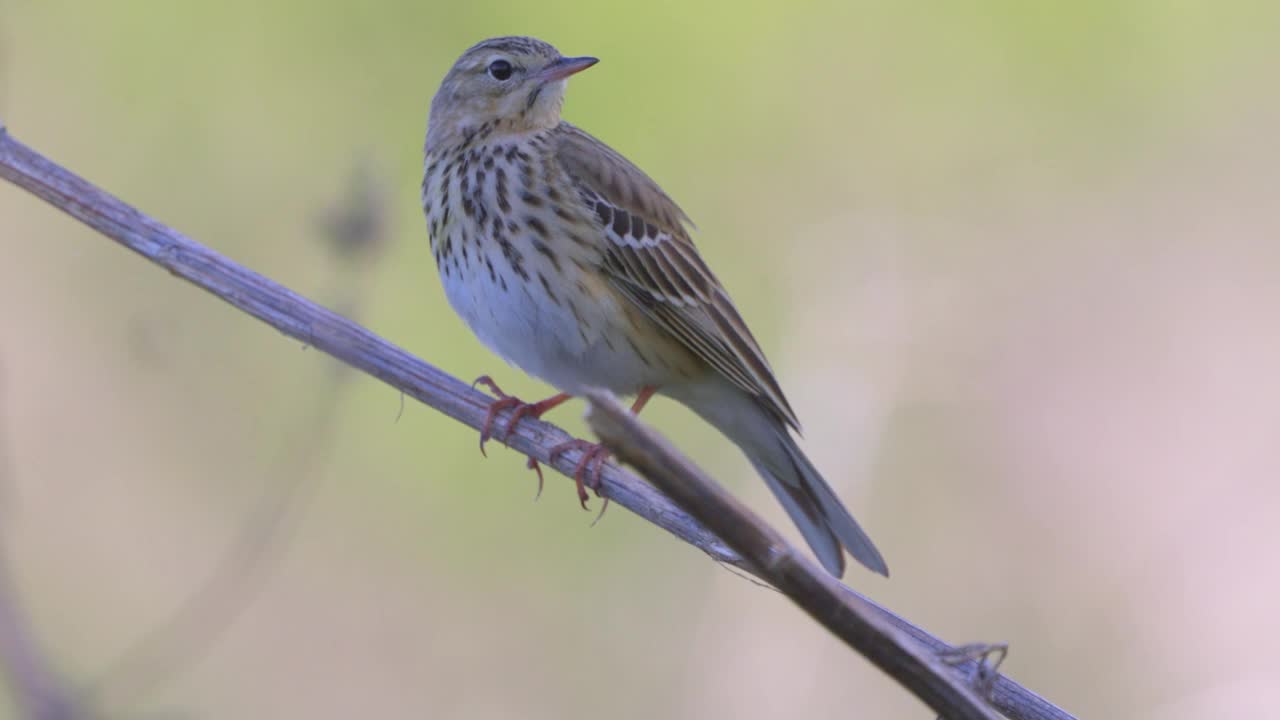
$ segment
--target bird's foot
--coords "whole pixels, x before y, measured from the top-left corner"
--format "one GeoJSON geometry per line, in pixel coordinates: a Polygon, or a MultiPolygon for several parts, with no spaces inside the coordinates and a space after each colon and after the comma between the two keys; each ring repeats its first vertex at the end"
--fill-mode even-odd
{"type": "MultiPolygon", "coordinates": [[[[526,417],[539,418],[548,411],[568,400],[572,396],[562,393],[535,403],[527,403],[516,397],[505,393],[488,375],[476,379],[471,387],[484,384],[497,398],[489,407],[480,435],[480,450],[486,457],[485,444],[494,434],[494,427],[497,415],[504,410],[513,409],[511,416],[498,439],[505,443],[520,420],[526,417]]],[[[526,466],[538,475],[538,489],[534,500],[540,497],[544,484],[544,478],[539,462],[530,455],[527,460],[526,466]]]]}
{"type": "MultiPolygon", "coordinates": [[[[471,386],[484,385],[498,398],[489,407],[480,434],[480,451],[487,456],[485,445],[488,440],[495,436],[505,444],[518,422],[525,417],[539,418],[545,413],[571,398],[568,394],[561,393],[536,403],[527,403],[515,396],[506,394],[487,374],[476,379],[471,386]],[[498,413],[508,409],[512,410],[511,416],[505,428],[498,434],[494,434],[494,426],[498,413]]],[[[530,467],[536,469],[536,462],[530,457],[530,467]]]]}
{"type": "MultiPolygon", "coordinates": [[[[573,439],[552,447],[548,455],[549,462],[555,462],[558,457],[569,451],[578,450],[583,454],[575,467],[574,475],[578,496],[583,509],[587,509],[588,488],[596,492],[597,497],[601,497],[602,475],[603,466],[611,452],[601,444],[579,439],[573,439]]],[[[602,516],[610,501],[605,497],[600,514],[602,516]]]]}
{"type": "MultiPolygon", "coordinates": [[[[480,450],[486,457],[485,443],[494,436],[505,443],[519,420],[525,417],[539,418],[548,411],[571,399],[570,395],[562,393],[535,403],[527,403],[516,397],[505,393],[489,376],[485,375],[474,380],[472,386],[485,385],[497,399],[490,405],[480,433],[480,450]],[[494,433],[497,415],[505,410],[512,410],[510,419],[499,436],[494,433]]],[[[583,509],[587,509],[588,488],[594,491],[598,497],[603,497],[603,503],[593,525],[602,517],[609,504],[609,499],[601,495],[603,465],[612,453],[600,444],[580,439],[572,439],[551,448],[548,454],[548,462],[553,463],[564,453],[574,450],[582,451],[582,456],[575,467],[574,476],[578,497],[583,509]]],[[[655,387],[647,386],[641,389],[631,410],[637,415],[656,391],[655,387]]],[[[538,475],[538,490],[534,500],[540,497],[544,484],[544,478],[539,461],[532,456],[528,456],[526,466],[538,475]]]]}

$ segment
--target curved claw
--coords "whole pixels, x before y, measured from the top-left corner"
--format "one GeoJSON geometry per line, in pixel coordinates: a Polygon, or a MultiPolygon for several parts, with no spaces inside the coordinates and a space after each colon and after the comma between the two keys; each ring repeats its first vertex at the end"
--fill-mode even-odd
{"type": "Polygon", "coordinates": [[[481,375],[475,379],[471,385],[473,390],[478,385],[485,385],[498,400],[490,404],[485,420],[481,428],[479,442],[479,448],[482,454],[487,458],[487,453],[485,449],[485,444],[493,435],[492,431],[494,422],[498,413],[510,407],[523,404],[520,400],[503,392],[499,386],[487,375],[481,375]]]}
{"type": "Polygon", "coordinates": [[[540,463],[533,457],[529,456],[526,466],[529,469],[533,470],[537,474],[538,480],[538,488],[535,497],[535,502],[539,499],[542,493],[544,484],[544,477],[542,472],[540,463]]]}
{"type": "MultiPolygon", "coordinates": [[[[611,452],[602,445],[579,439],[573,439],[552,447],[547,458],[551,462],[555,462],[558,457],[571,450],[580,450],[582,455],[575,467],[574,476],[579,500],[584,510],[588,509],[587,504],[589,497],[587,488],[593,489],[599,497],[603,467],[611,452]]],[[[601,515],[609,503],[606,497],[602,506],[601,515]]]]}
{"type": "MultiPolygon", "coordinates": [[[[486,386],[496,398],[490,405],[480,432],[480,451],[487,457],[485,443],[496,435],[504,444],[508,441],[519,421],[526,417],[540,418],[543,414],[570,399],[570,394],[561,393],[535,403],[526,403],[514,396],[506,394],[488,375],[480,375],[472,384],[473,389],[480,385],[486,386]],[[514,408],[506,427],[498,435],[493,431],[498,413],[514,408]]],[[[600,444],[578,439],[573,439],[550,448],[547,463],[555,463],[560,456],[571,450],[581,450],[582,456],[575,465],[573,476],[579,501],[584,510],[588,510],[589,488],[603,499],[600,511],[591,523],[593,527],[601,520],[611,500],[602,494],[603,466],[612,453],[600,444]]],[[[631,411],[637,414],[657,391],[657,387],[647,386],[640,389],[631,411]]],[[[525,466],[538,474],[538,488],[534,501],[540,498],[544,485],[544,478],[539,461],[529,455],[525,466]]]]}
{"type": "MultiPolygon", "coordinates": [[[[571,398],[569,394],[561,393],[536,403],[527,403],[514,396],[506,394],[488,375],[481,375],[472,384],[473,389],[480,385],[486,386],[496,398],[489,406],[480,434],[480,451],[487,457],[485,443],[495,436],[505,443],[510,437],[519,421],[526,417],[539,418],[546,412],[571,398]],[[515,408],[505,428],[498,435],[493,431],[497,415],[504,410],[515,408]]],[[[591,524],[596,525],[607,510],[610,500],[601,494],[603,466],[612,453],[600,444],[578,439],[573,439],[550,448],[547,462],[554,463],[563,453],[578,449],[582,454],[575,467],[573,476],[579,501],[584,510],[588,509],[589,489],[603,499],[601,509],[591,524]]],[[[539,462],[530,455],[525,466],[538,474],[538,488],[535,500],[540,498],[544,484],[544,477],[539,462]]],[[[645,387],[641,390],[631,410],[637,413],[653,395],[657,388],[645,387]]]]}
{"type": "Polygon", "coordinates": [[[604,515],[609,505],[610,499],[601,494],[603,466],[611,454],[609,451],[601,447],[597,454],[595,468],[593,473],[591,473],[588,485],[595,492],[597,496],[602,498],[602,503],[601,508],[595,519],[592,521],[591,526],[594,527],[604,515]]]}
{"type": "MultiPolygon", "coordinates": [[[[479,447],[482,454],[487,457],[485,446],[486,442],[493,437],[493,427],[498,413],[509,408],[518,406],[523,408],[525,403],[513,396],[503,396],[490,405],[480,433],[479,447]]],[[[509,424],[502,438],[503,442],[509,436],[511,425],[509,424]]]]}
{"type": "MultiPolygon", "coordinates": [[[[488,375],[481,375],[472,384],[473,389],[478,385],[486,386],[497,399],[489,405],[485,420],[481,427],[479,446],[482,454],[486,456],[485,443],[496,436],[503,444],[507,442],[520,420],[526,417],[540,418],[543,414],[570,399],[569,394],[561,393],[535,403],[526,403],[515,396],[506,394],[488,375]],[[493,432],[497,416],[501,411],[514,408],[506,427],[498,433],[493,432]]],[[[530,455],[527,460],[526,467],[535,471],[538,477],[538,488],[534,501],[540,498],[544,484],[544,477],[539,462],[530,455]]]]}
{"type": "Polygon", "coordinates": [[[561,393],[535,403],[527,403],[515,396],[506,394],[488,375],[481,375],[472,384],[473,389],[478,385],[485,385],[497,399],[489,406],[487,415],[481,429],[480,446],[481,452],[487,457],[484,446],[487,441],[495,436],[503,442],[507,442],[520,420],[526,417],[540,418],[545,413],[569,400],[571,396],[565,393],[561,393]],[[498,434],[494,433],[494,426],[497,414],[502,411],[510,408],[514,410],[505,428],[498,434]]]}
{"type": "Polygon", "coordinates": [[[530,404],[517,401],[517,405],[499,439],[505,444],[510,437],[517,423],[524,417],[529,416],[536,418],[540,417],[545,410],[542,403],[534,403],[530,404]]]}

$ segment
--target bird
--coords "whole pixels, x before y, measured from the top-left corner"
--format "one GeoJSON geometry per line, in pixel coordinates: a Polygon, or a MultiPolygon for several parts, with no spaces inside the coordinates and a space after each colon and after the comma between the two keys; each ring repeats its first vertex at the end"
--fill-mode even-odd
{"type": "MultiPolygon", "coordinates": [[[[597,64],[597,57],[566,57],[550,44],[531,37],[508,36],[484,40],[467,49],[450,68],[431,101],[425,142],[422,196],[432,251],[448,302],[483,344],[514,366],[558,389],[558,394],[531,404],[507,394],[487,375],[477,379],[496,396],[480,434],[482,452],[498,410],[512,409],[506,435],[523,417],[537,417],[590,388],[603,388],[621,396],[637,396],[631,410],[638,412],[656,393],[685,405],[738,446],[789,515],[827,573],[843,577],[846,551],[870,570],[888,576],[884,558],[797,443],[800,424],[762,350],[730,298],[693,243],[689,217],[656,182],[616,150],[561,118],[568,78],[597,64]]],[[[585,481],[599,491],[599,470],[608,451],[583,439],[554,448],[553,454],[582,449],[575,475],[580,499],[586,505],[585,481]]]]}

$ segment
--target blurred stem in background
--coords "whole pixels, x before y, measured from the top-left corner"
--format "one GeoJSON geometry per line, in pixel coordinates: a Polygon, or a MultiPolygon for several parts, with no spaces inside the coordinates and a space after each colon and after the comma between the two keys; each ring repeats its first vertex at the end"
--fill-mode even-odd
{"type": "Polygon", "coordinates": [[[56,668],[47,658],[21,605],[9,562],[9,548],[4,533],[15,512],[15,464],[10,454],[10,439],[7,423],[4,366],[0,363],[0,667],[12,693],[12,705],[21,717],[37,720],[69,720],[83,716],[74,694],[63,682],[56,668]]]}
{"type": "MultiPolygon", "coordinates": [[[[263,480],[267,491],[205,582],[166,620],[129,648],[93,686],[90,694],[100,707],[137,703],[150,691],[190,670],[249,605],[263,586],[319,484],[334,444],[343,398],[353,376],[350,366],[327,360],[330,376],[314,385],[315,406],[306,416],[307,425],[297,435],[296,447],[288,448],[278,461],[278,471],[263,480]]],[[[358,318],[378,260],[383,257],[387,239],[385,185],[367,154],[353,169],[343,194],[319,215],[317,227],[332,263],[331,286],[321,294],[337,312],[354,319],[358,318]]]]}

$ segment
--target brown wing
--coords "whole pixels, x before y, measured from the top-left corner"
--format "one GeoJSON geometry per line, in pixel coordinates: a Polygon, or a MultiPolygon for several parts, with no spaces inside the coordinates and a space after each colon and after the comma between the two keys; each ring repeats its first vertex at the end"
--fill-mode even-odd
{"type": "Polygon", "coordinates": [[[585,202],[593,209],[608,243],[602,267],[615,286],[644,312],[722,375],[763,402],[794,428],[800,425],[782,392],[763,353],[725,291],[699,255],[685,227],[688,217],[659,186],[628,160],[588,134],[565,122],[558,130],[557,158],[575,182],[585,202]]]}

